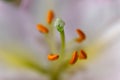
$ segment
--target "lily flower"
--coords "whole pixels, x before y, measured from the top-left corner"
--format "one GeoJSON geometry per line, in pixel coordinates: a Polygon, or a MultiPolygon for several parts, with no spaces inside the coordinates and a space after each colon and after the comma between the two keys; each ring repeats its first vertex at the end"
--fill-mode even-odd
{"type": "MultiPolygon", "coordinates": [[[[113,78],[105,77],[113,74],[108,74],[111,69],[115,68],[114,66],[109,68],[105,64],[110,61],[111,57],[114,57],[113,60],[117,57],[115,55],[113,56],[113,51],[117,55],[118,55],[115,48],[118,48],[120,46],[119,41],[117,43],[117,39],[119,40],[120,29],[119,24],[120,21],[117,22],[117,19],[114,17],[115,15],[108,20],[99,22],[99,19],[103,21],[103,16],[98,17],[98,21],[97,22],[96,16],[98,16],[98,15],[97,11],[93,11],[91,10],[91,12],[96,12],[94,13],[87,13],[88,10],[81,12],[80,6],[81,2],[77,1],[77,5],[76,2],[72,0],[68,1],[63,2],[59,1],[52,1],[44,0],[43,2],[38,0],[39,1],[34,4],[38,4],[42,7],[40,8],[34,8],[38,11],[33,15],[36,21],[34,22],[32,17],[31,16],[30,11],[34,13],[34,9],[28,10],[25,11],[26,8],[20,7],[21,8],[16,8],[10,5],[0,2],[0,8],[4,8],[4,10],[0,9],[2,13],[1,13],[0,14],[2,20],[0,20],[0,24],[1,28],[0,35],[1,38],[0,43],[0,51],[1,59],[13,65],[10,66],[17,66],[18,68],[19,69],[24,68],[28,70],[33,70],[34,73],[38,73],[39,76],[43,75],[49,79],[52,80],[64,80],[71,78],[71,80],[76,80],[74,79],[81,80],[111,80],[109,79],[114,80],[113,78]],[[111,22],[111,18],[115,18],[115,23],[110,25],[109,23],[111,22]],[[82,17],[86,11],[87,19],[85,17],[82,17]],[[97,14],[94,18],[92,14],[97,14]],[[58,6],[58,5],[62,4],[63,3],[63,6],[58,6]],[[49,6],[51,6],[51,8],[49,11],[49,6]],[[82,12],[82,16],[79,14],[82,12]],[[45,5],[50,5],[46,7],[45,5]],[[6,14],[5,14],[2,12],[6,12],[6,14]],[[109,70],[105,72],[106,69],[109,70]],[[46,15],[45,13],[47,13],[47,17],[46,15]],[[75,76],[74,78],[74,74],[76,74],[75,76]],[[103,74],[104,72],[104,75],[100,75],[103,74]],[[45,8],[44,10],[42,9],[45,8]],[[36,26],[37,23],[37,28],[36,26]],[[101,54],[98,53],[103,53],[101,54]]],[[[92,7],[89,9],[98,9],[98,8],[105,11],[101,6],[97,6],[97,8],[92,5],[94,1],[90,2],[84,2],[83,0],[84,5],[89,3],[88,7],[92,7]]],[[[110,6],[110,1],[108,4],[108,2],[104,5],[110,6]]],[[[111,64],[107,64],[111,66],[112,62],[111,64]]],[[[115,65],[118,64],[117,62],[115,65]]],[[[117,80],[116,77],[115,80],[117,80]]]]}

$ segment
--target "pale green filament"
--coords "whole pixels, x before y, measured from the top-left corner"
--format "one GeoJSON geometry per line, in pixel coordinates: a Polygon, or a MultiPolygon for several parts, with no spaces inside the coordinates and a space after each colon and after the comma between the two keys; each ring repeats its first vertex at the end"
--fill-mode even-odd
{"type": "Polygon", "coordinates": [[[49,27],[47,27],[49,30],[49,34],[45,34],[45,37],[48,44],[50,48],[51,52],[52,53],[56,53],[57,52],[56,49],[57,51],[56,46],[55,37],[54,33],[55,35],[54,30],[53,24],[48,24],[47,26],[49,27]]]}

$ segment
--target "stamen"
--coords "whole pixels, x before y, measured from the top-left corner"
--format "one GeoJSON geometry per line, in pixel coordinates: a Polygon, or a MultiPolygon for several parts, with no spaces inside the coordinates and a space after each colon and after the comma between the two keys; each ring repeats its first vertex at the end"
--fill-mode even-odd
{"type": "Polygon", "coordinates": [[[58,59],[59,57],[59,55],[57,54],[49,54],[48,56],[48,60],[49,60],[53,61],[58,59]]]}
{"type": "Polygon", "coordinates": [[[80,50],[79,60],[80,59],[87,59],[87,55],[85,51],[84,50],[80,50]]]}
{"type": "Polygon", "coordinates": [[[54,17],[54,12],[51,10],[48,11],[47,19],[47,23],[50,24],[52,21],[54,17]]]}
{"type": "Polygon", "coordinates": [[[78,29],[76,29],[77,34],[78,32],[79,38],[76,39],[77,42],[83,42],[81,41],[85,40],[86,37],[82,30],[78,29]]]}
{"type": "Polygon", "coordinates": [[[74,51],[72,57],[70,61],[70,64],[75,64],[78,59],[78,52],[76,51],[74,51]]]}
{"type": "Polygon", "coordinates": [[[40,24],[37,25],[37,30],[43,33],[48,33],[49,31],[44,25],[40,24]]]}

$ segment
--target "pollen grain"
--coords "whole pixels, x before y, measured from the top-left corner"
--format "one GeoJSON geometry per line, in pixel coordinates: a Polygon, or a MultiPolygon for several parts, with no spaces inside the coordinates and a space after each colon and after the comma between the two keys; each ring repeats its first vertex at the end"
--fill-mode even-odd
{"type": "Polygon", "coordinates": [[[43,33],[48,33],[49,31],[45,26],[41,24],[37,24],[37,30],[43,33]]]}
{"type": "Polygon", "coordinates": [[[81,42],[86,39],[86,37],[83,31],[79,29],[76,29],[76,31],[79,37],[75,40],[78,42],[81,42]]]}
{"type": "Polygon", "coordinates": [[[75,64],[78,59],[78,52],[76,51],[74,51],[72,57],[70,61],[70,64],[75,64]]]}
{"type": "Polygon", "coordinates": [[[79,60],[80,59],[87,59],[87,55],[85,51],[84,50],[80,50],[79,60]]]}
{"type": "Polygon", "coordinates": [[[57,54],[49,54],[48,56],[48,60],[53,61],[58,59],[59,57],[59,55],[57,54]]]}
{"type": "Polygon", "coordinates": [[[51,10],[49,10],[47,16],[47,22],[49,25],[52,21],[54,17],[54,12],[51,10]]]}

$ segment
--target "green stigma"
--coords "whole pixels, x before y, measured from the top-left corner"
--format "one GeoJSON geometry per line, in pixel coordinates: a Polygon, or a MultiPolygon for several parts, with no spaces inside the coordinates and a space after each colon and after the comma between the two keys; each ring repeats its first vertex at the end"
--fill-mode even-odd
{"type": "Polygon", "coordinates": [[[54,25],[57,29],[59,32],[63,32],[64,30],[65,23],[61,18],[57,18],[54,23],[54,25]]]}

